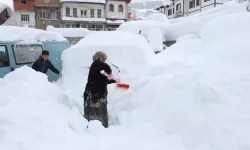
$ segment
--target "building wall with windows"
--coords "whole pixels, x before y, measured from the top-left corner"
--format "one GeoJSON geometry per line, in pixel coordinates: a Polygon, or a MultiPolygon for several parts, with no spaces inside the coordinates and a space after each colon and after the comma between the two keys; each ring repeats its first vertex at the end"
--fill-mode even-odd
{"type": "Polygon", "coordinates": [[[106,18],[122,19],[125,19],[123,20],[127,19],[127,3],[124,1],[118,1],[108,0],[106,4],[106,18]]]}
{"type": "Polygon", "coordinates": [[[15,15],[16,23],[17,26],[26,27],[30,27],[35,28],[35,12],[18,11],[16,11],[14,15],[15,15]]]}
{"type": "Polygon", "coordinates": [[[35,19],[34,4],[34,0],[13,0],[14,8],[15,13],[14,16],[16,20],[14,21],[16,21],[15,25],[20,26],[24,26],[33,27],[34,29],[35,25],[35,19]]]}
{"type": "MultiPolygon", "coordinates": [[[[230,0],[173,0],[174,8],[172,5],[164,6],[165,8],[165,13],[166,15],[169,19],[174,18],[185,16],[189,16],[192,15],[208,10],[217,6],[219,6],[230,0]]],[[[162,13],[163,11],[158,6],[157,10],[162,13]]]]}
{"type": "Polygon", "coordinates": [[[66,17],[83,18],[103,18],[105,17],[104,6],[105,8],[104,4],[100,4],[82,3],[62,3],[61,8],[62,17],[66,17]],[[99,10],[99,14],[98,12],[99,10]]]}
{"type": "Polygon", "coordinates": [[[56,27],[61,27],[61,15],[60,2],[57,0],[36,0],[35,3],[35,14],[36,24],[36,28],[43,29],[47,29],[45,28],[49,25],[56,27]]]}
{"type": "Polygon", "coordinates": [[[62,26],[66,28],[86,28],[90,30],[99,30],[97,31],[104,30],[106,27],[105,8],[105,3],[102,4],[98,3],[87,3],[83,2],[79,3],[75,2],[65,2],[61,3],[61,12],[62,22],[62,26]]]}

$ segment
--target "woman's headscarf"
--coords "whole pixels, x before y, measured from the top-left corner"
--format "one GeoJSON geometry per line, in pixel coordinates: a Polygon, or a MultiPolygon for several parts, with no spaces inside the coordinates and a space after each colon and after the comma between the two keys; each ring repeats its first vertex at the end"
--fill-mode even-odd
{"type": "Polygon", "coordinates": [[[93,61],[98,60],[98,58],[101,62],[105,62],[107,58],[107,56],[104,52],[100,51],[97,51],[93,56],[93,61]]]}

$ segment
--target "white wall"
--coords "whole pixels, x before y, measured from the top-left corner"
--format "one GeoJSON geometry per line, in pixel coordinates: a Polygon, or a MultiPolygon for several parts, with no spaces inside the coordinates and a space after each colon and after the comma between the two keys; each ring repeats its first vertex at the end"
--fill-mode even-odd
{"type": "Polygon", "coordinates": [[[29,12],[21,11],[17,11],[13,14],[15,15],[16,23],[17,26],[22,26],[22,27],[24,26],[35,27],[35,12],[29,12]],[[21,15],[29,15],[29,22],[22,22],[21,19],[21,15]]]}
{"type": "Polygon", "coordinates": [[[106,18],[110,18],[121,19],[126,19],[127,17],[127,3],[123,1],[107,1],[106,6],[106,11],[105,9],[106,13],[106,18]],[[109,9],[109,5],[112,4],[114,5],[114,12],[110,12],[109,9]],[[118,12],[118,8],[120,4],[121,5],[123,6],[123,12],[118,12]]]}
{"type": "Polygon", "coordinates": [[[66,15],[66,7],[70,8],[70,16],[73,16],[73,8],[76,8],[77,10],[77,14],[78,18],[91,18],[91,14],[90,13],[91,9],[95,9],[94,18],[97,18],[97,15],[98,9],[101,9],[101,18],[105,18],[104,4],[94,4],[78,3],[62,3],[61,9],[61,13],[62,17],[65,17],[66,15]],[[83,16],[81,16],[81,10],[87,10],[87,14],[85,17],[83,13],[83,16]]]}

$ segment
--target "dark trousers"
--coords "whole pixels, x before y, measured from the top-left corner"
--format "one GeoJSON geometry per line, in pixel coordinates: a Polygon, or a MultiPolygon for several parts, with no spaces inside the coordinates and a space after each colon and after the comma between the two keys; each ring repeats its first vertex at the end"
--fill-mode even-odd
{"type": "Polygon", "coordinates": [[[96,93],[94,94],[89,90],[85,90],[84,95],[84,116],[88,121],[93,120],[99,120],[106,129],[108,126],[108,119],[107,102],[107,92],[96,93]]]}

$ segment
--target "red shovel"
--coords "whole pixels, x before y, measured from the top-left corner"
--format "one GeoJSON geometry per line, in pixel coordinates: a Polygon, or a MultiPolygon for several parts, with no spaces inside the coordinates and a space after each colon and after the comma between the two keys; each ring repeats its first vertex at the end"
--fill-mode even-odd
{"type": "Polygon", "coordinates": [[[121,84],[120,79],[115,79],[111,73],[111,75],[107,74],[103,69],[102,71],[100,71],[101,74],[106,76],[106,78],[107,76],[109,80],[113,79],[116,80],[116,84],[117,88],[127,89],[131,86],[128,84],[122,83],[121,84]]]}

